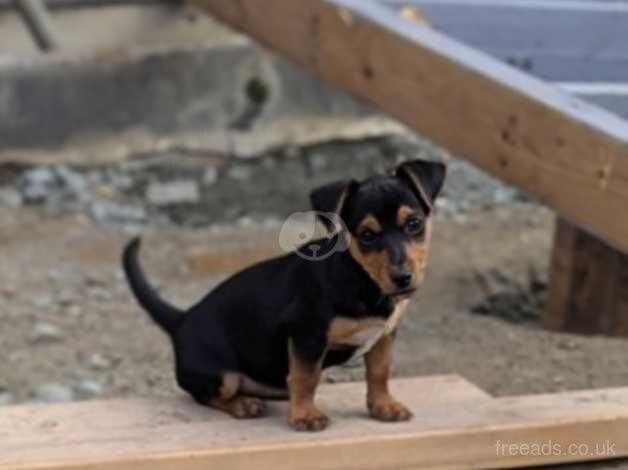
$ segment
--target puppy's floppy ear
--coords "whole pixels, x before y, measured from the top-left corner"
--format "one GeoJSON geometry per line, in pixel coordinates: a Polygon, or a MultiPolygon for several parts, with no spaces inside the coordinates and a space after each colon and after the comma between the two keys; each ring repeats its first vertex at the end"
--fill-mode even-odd
{"type": "Polygon", "coordinates": [[[354,191],[358,183],[353,180],[347,180],[345,181],[340,181],[328,184],[313,190],[310,195],[310,200],[313,210],[319,213],[318,219],[323,223],[328,231],[332,232],[335,228],[334,222],[327,216],[320,214],[334,214],[338,217],[342,217],[342,213],[346,206],[350,194],[354,191]]]}
{"type": "Polygon", "coordinates": [[[446,174],[446,166],[444,163],[422,160],[416,160],[403,163],[396,168],[395,176],[409,185],[415,194],[426,207],[428,213],[432,211],[434,201],[440,192],[443,186],[446,174]]]}

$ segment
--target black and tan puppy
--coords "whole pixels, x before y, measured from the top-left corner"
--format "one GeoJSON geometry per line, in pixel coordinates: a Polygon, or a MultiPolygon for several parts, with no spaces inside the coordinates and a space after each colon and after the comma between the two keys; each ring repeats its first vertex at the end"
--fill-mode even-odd
{"type": "MultiPolygon", "coordinates": [[[[138,264],[139,240],[131,241],[124,253],[124,268],[132,290],[139,302],[170,336],[174,347],[177,383],[200,404],[211,406],[238,418],[253,418],[263,414],[263,399],[289,398],[289,422],[293,429],[315,431],[327,427],[328,419],[316,406],[314,400],[322,369],[345,362],[357,353],[364,353],[367,379],[367,405],[371,416],[382,421],[401,421],[411,418],[411,412],[391,396],[388,386],[392,360],[392,345],[396,329],[408,299],[421,284],[424,278],[431,232],[433,203],[442,186],[445,175],[444,164],[424,161],[412,161],[400,165],[392,175],[372,177],[362,182],[350,181],[334,183],[315,190],[311,195],[313,209],[322,213],[336,213],[344,223],[345,228],[316,243],[318,247],[337,246],[338,237],[345,237],[348,249],[331,252],[317,260],[302,255],[311,243],[290,254],[254,265],[229,278],[185,313],[164,302],[147,283],[138,264]]],[[[334,225],[323,218],[331,231],[334,225]]]]}

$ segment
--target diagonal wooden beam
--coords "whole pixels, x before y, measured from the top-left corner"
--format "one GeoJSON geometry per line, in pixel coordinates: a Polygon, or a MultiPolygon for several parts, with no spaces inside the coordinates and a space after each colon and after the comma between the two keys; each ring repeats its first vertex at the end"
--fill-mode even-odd
{"type": "Polygon", "coordinates": [[[537,197],[568,220],[618,249],[628,253],[628,217],[623,216],[628,206],[628,124],[612,114],[570,96],[557,89],[436,32],[400,18],[395,10],[372,0],[192,0],[210,14],[241,31],[332,84],[375,105],[458,155],[463,156],[481,168],[537,197]]]}

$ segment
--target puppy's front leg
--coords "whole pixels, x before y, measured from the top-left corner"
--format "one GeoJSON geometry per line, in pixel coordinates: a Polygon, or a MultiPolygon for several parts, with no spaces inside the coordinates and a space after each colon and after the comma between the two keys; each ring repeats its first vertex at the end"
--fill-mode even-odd
{"type": "Polygon", "coordinates": [[[392,355],[393,335],[386,335],[381,338],[365,356],[367,387],[367,406],[371,417],[383,421],[404,421],[408,420],[412,417],[412,413],[403,405],[392,397],[389,391],[388,382],[391,374],[392,364],[392,355]]]}
{"type": "Polygon", "coordinates": [[[326,344],[322,342],[309,341],[305,344],[290,338],[288,343],[289,361],[289,375],[288,384],[290,401],[289,406],[289,425],[297,431],[320,431],[327,427],[329,420],[316,406],[314,402],[315,392],[320,380],[326,344]]]}

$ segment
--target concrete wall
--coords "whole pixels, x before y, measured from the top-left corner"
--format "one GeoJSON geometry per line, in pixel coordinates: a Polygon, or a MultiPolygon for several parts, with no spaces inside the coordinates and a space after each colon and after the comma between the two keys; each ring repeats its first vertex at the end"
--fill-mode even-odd
{"type": "Polygon", "coordinates": [[[292,67],[248,46],[227,46],[189,49],[175,49],[128,55],[123,52],[84,60],[66,60],[2,65],[0,69],[0,147],[7,148],[38,146],[57,146],[82,133],[114,133],[137,126],[157,135],[180,131],[222,128],[251,128],[258,121],[283,113],[318,115],[336,113],[354,115],[367,111],[348,97],[334,92],[292,67]]]}
{"type": "MultiPolygon", "coordinates": [[[[89,37],[88,28],[93,24],[100,39],[81,49],[76,43],[57,54],[49,55],[9,53],[10,47],[4,42],[0,65],[0,160],[30,158],[37,154],[54,152],[63,157],[90,146],[93,154],[121,153],[120,146],[133,147],[125,153],[143,151],[152,144],[178,146],[194,145],[212,150],[230,148],[236,153],[250,154],[263,147],[283,143],[287,140],[315,138],[322,125],[331,138],[343,137],[343,126],[359,126],[373,119],[377,123],[359,133],[386,133],[396,127],[364,105],[341,93],[333,90],[300,70],[263,51],[243,38],[225,31],[202,17],[204,35],[196,28],[170,27],[158,35],[145,23],[153,18],[155,26],[164,24],[165,15],[139,16],[132,10],[140,28],[133,35],[129,20],[121,22],[120,39],[98,33],[103,27],[95,25],[94,9],[91,15],[80,14],[90,21],[80,26],[83,37],[89,37]],[[156,38],[153,44],[146,37],[156,38]]],[[[20,38],[14,46],[14,52],[24,46],[20,38]]],[[[82,37],[75,31],[68,38],[82,37]]]]}

